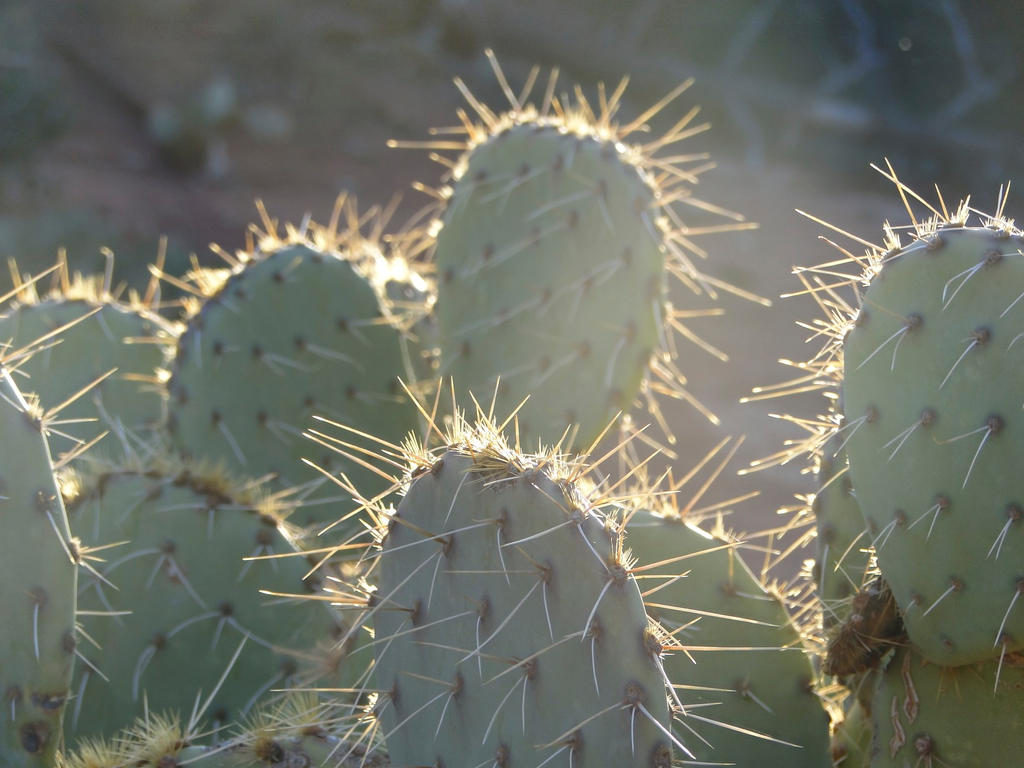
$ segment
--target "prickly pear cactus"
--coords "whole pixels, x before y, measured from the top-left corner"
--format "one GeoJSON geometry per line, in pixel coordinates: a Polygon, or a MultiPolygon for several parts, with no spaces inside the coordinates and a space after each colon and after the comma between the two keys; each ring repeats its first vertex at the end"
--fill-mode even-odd
{"type": "Polygon", "coordinates": [[[208,718],[221,723],[239,721],[270,689],[306,684],[342,687],[342,652],[332,646],[345,628],[325,603],[300,597],[316,590],[316,581],[302,582],[310,564],[302,557],[255,560],[245,558],[287,554],[293,551],[292,533],[273,501],[219,473],[165,458],[137,467],[106,471],[70,481],[68,507],[73,529],[85,542],[110,541],[122,543],[109,551],[97,575],[81,580],[82,627],[93,642],[85,651],[89,664],[80,666],[75,683],[76,698],[66,725],[75,738],[112,735],[141,712],[144,700],[152,711],[173,710],[188,718],[200,691],[208,706],[208,718]]]}
{"type": "Polygon", "coordinates": [[[955,216],[919,224],[909,245],[902,246],[891,236],[888,250],[871,255],[870,278],[859,313],[843,344],[845,419],[843,430],[855,492],[877,552],[878,563],[902,611],[910,640],[935,664],[964,664],[1024,648],[1024,525],[1021,521],[1024,497],[1024,334],[1024,237],[1009,221],[994,219],[969,227],[965,206],[955,216]]]}
{"type": "Polygon", "coordinates": [[[395,765],[536,765],[548,760],[571,761],[574,766],[670,766],[672,753],[668,698],[660,662],[660,646],[650,631],[640,592],[621,555],[619,533],[580,492],[574,476],[584,469],[561,464],[554,455],[526,457],[505,444],[492,423],[456,428],[443,451],[419,456],[400,508],[387,517],[381,545],[373,614],[377,660],[376,681],[382,692],[377,708],[391,760],[395,765]]]}
{"type": "Polygon", "coordinates": [[[674,363],[672,332],[681,329],[683,315],[667,304],[667,276],[675,274],[692,289],[713,292],[721,283],[698,273],[689,254],[703,252],[693,244],[672,201],[689,197],[695,176],[687,171],[685,160],[659,159],[654,153],[705,127],[691,125],[696,111],[690,112],[666,135],[645,144],[628,142],[644,123],[682,91],[685,85],[636,120],[620,124],[617,114],[625,82],[594,111],[578,89],[575,101],[554,99],[555,72],[540,107],[512,94],[492,57],[492,63],[509,99],[510,109],[498,115],[466,93],[478,119],[463,118],[468,136],[463,154],[453,162],[449,185],[439,194],[445,201],[436,238],[437,315],[441,375],[452,377],[466,407],[491,401],[497,389],[497,412],[508,413],[529,396],[518,417],[519,434],[532,445],[538,438],[550,445],[569,427],[578,429],[577,444],[584,446],[620,411],[628,410],[645,381],[652,382],[645,392],[661,389],[693,402],[674,363]]]}
{"type": "MultiPolygon", "coordinates": [[[[416,411],[404,393],[400,381],[409,378],[408,351],[403,345],[401,323],[404,316],[387,298],[384,286],[395,283],[395,272],[372,243],[313,227],[278,238],[270,221],[267,232],[253,253],[243,254],[228,275],[207,272],[195,277],[206,297],[195,308],[177,349],[168,386],[170,395],[168,427],[174,445],[188,456],[220,460],[233,471],[251,476],[273,473],[278,487],[294,488],[299,498],[348,496],[302,460],[307,459],[326,472],[340,471],[365,492],[381,485],[380,478],[363,468],[364,459],[356,447],[350,460],[302,434],[306,430],[323,430],[313,416],[327,418],[353,429],[341,439],[350,444],[359,442],[358,431],[397,442],[416,425],[416,411]]],[[[332,508],[306,505],[296,517],[301,524],[337,518],[332,508]]]]}
{"type": "Polygon", "coordinates": [[[683,719],[700,737],[689,742],[696,759],[740,765],[778,765],[826,768],[829,732],[828,717],[814,690],[815,672],[804,649],[801,634],[791,620],[780,596],[767,588],[750,571],[736,551],[738,544],[721,535],[713,535],[672,514],[661,514],[642,509],[634,513],[627,525],[626,546],[642,563],[663,564],[644,572],[648,611],[673,635],[672,654],[665,659],[665,670],[687,709],[683,719]]]}
{"type": "Polygon", "coordinates": [[[0,584],[0,690],[4,711],[0,723],[0,764],[13,767],[30,766],[49,768],[61,743],[61,725],[69,695],[75,650],[76,591],[79,549],[71,534],[53,471],[41,411],[25,402],[7,369],[0,360],[0,514],[5,530],[0,539],[0,564],[4,572],[0,584]]]}
{"type": "Polygon", "coordinates": [[[157,372],[165,364],[180,329],[153,311],[151,298],[134,296],[118,299],[108,276],[69,276],[66,262],[60,261],[54,279],[54,288],[40,297],[34,283],[17,280],[22,286],[14,303],[0,311],[0,344],[10,344],[13,349],[63,328],[60,333],[42,344],[43,348],[19,367],[19,386],[36,394],[43,409],[56,408],[80,394],[61,411],[61,420],[69,423],[62,429],[84,442],[107,430],[109,434],[88,450],[89,459],[115,462],[153,441],[156,428],[163,418],[164,400],[157,372]]]}
{"type": "Polygon", "coordinates": [[[972,768],[1018,765],[1024,746],[1024,709],[1021,705],[1021,691],[1024,687],[1024,672],[1019,655],[955,667],[946,667],[930,663],[910,647],[900,649],[892,656],[875,690],[872,703],[872,768],[902,768],[906,766],[972,768]]]}

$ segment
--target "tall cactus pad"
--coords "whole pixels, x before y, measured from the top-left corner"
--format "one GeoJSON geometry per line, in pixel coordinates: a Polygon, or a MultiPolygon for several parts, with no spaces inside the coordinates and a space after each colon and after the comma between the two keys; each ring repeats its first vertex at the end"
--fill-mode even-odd
{"type": "Polygon", "coordinates": [[[82,579],[80,607],[106,615],[83,615],[81,624],[96,646],[85,651],[92,664],[76,675],[76,700],[67,725],[76,738],[112,734],[142,712],[144,698],[152,711],[174,710],[187,719],[201,690],[208,697],[223,674],[228,674],[207,709],[210,721],[236,722],[270,689],[315,682],[337,686],[340,656],[330,648],[344,629],[325,604],[314,600],[288,599],[261,594],[261,590],[291,594],[312,591],[315,585],[302,583],[309,566],[304,558],[242,560],[293,551],[289,530],[271,504],[214,474],[166,461],[140,469],[129,469],[80,478],[76,495],[67,502],[73,528],[87,543],[95,540],[124,542],[110,551],[99,578],[82,579]]]}
{"type": "Polygon", "coordinates": [[[827,630],[845,620],[849,610],[850,599],[865,582],[871,560],[870,537],[866,532],[865,523],[855,497],[845,450],[842,447],[842,435],[833,435],[819,450],[817,475],[818,489],[811,504],[816,522],[818,556],[815,562],[814,572],[819,599],[822,603],[823,628],[827,630]]]}
{"type": "Polygon", "coordinates": [[[156,314],[141,300],[118,301],[103,286],[103,279],[76,277],[40,299],[33,290],[24,290],[19,300],[0,314],[0,344],[10,343],[14,348],[40,338],[59,328],[65,329],[39,352],[19,367],[26,377],[18,381],[23,390],[36,394],[43,409],[56,408],[85,388],[89,391],[61,411],[61,419],[70,423],[64,430],[81,440],[88,440],[105,430],[109,432],[87,455],[115,462],[152,440],[155,429],[162,420],[164,407],[163,386],[158,380],[158,370],[164,366],[178,332],[174,325],[156,314]],[[73,420],[91,420],[76,425],[73,420]]]}
{"type": "Polygon", "coordinates": [[[620,558],[616,528],[600,516],[553,456],[524,456],[504,446],[493,431],[472,433],[419,466],[383,538],[374,616],[377,685],[382,689],[378,710],[393,765],[537,765],[558,753],[575,766],[670,766],[669,703],[659,660],[660,646],[651,637],[639,589],[620,558]]]}
{"type": "Polygon", "coordinates": [[[3,572],[0,588],[0,687],[4,715],[0,719],[0,764],[14,768],[26,766],[50,767],[61,740],[61,725],[70,686],[75,649],[75,620],[78,547],[72,541],[64,508],[51,467],[49,448],[39,418],[22,397],[6,369],[0,363],[0,517],[5,531],[0,538],[0,562],[3,572]]]}
{"type": "Polygon", "coordinates": [[[944,667],[928,663],[911,647],[898,650],[892,657],[875,690],[872,705],[872,768],[903,768],[907,766],[966,768],[1019,765],[1024,744],[1024,708],[1022,698],[1024,687],[1024,667],[1008,658],[955,667],[944,667]]]}
{"type": "Polygon", "coordinates": [[[612,142],[574,134],[561,125],[540,123],[510,126],[473,150],[461,180],[455,185],[437,241],[438,305],[443,371],[482,402],[488,402],[500,378],[498,408],[510,410],[529,394],[530,400],[518,416],[521,435],[555,441],[567,426],[580,424],[580,439],[590,441],[618,411],[629,407],[657,345],[666,287],[663,247],[652,221],[656,200],[649,182],[612,142]],[[569,382],[589,382],[582,388],[569,382]]]}
{"type": "MultiPolygon", "coordinates": [[[[682,325],[682,316],[714,313],[704,307],[680,313],[668,304],[668,274],[675,274],[693,292],[731,286],[699,273],[690,257],[707,255],[691,239],[692,235],[738,227],[742,217],[694,199],[690,186],[708,166],[701,157],[656,154],[708,126],[694,123],[698,109],[689,110],[667,134],[644,143],[631,143],[651,118],[685,90],[685,83],[631,123],[616,121],[626,81],[609,94],[600,91],[600,109],[593,109],[577,86],[574,98],[555,98],[555,71],[539,107],[512,93],[492,54],[488,54],[511,107],[500,115],[478,101],[458,82],[479,120],[461,113],[466,139],[461,157],[443,160],[450,170],[438,195],[444,201],[434,247],[438,298],[436,305],[441,374],[451,376],[469,409],[471,392],[477,402],[490,402],[496,390],[498,412],[508,412],[530,397],[519,418],[519,434],[531,444],[556,442],[567,427],[578,427],[578,445],[586,445],[620,411],[628,410],[642,391],[655,417],[659,411],[650,395],[659,390],[696,403],[685,390],[672,337],[675,330],[694,338],[682,325]],[[712,217],[725,216],[732,223],[687,227],[674,204],[682,200],[712,217]]],[[[394,144],[452,150],[452,140],[394,144]]]]}
{"type": "Polygon", "coordinates": [[[900,606],[910,639],[931,662],[960,665],[1024,647],[1024,525],[1021,521],[1024,498],[1024,352],[1024,237],[1006,221],[978,227],[933,223],[930,230],[920,226],[914,243],[885,253],[863,297],[863,305],[843,347],[847,448],[855,491],[877,551],[878,563],[900,606]]]}
{"type": "MultiPolygon", "coordinates": [[[[374,284],[384,278],[382,262],[317,247],[311,242],[295,242],[251,255],[201,303],[181,338],[170,379],[169,427],[173,443],[189,456],[221,460],[233,471],[253,476],[275,473],[279,486],[321,485],[320,497],[337,490],[302,459],[307,458],[323,469],[344,471],[359,488],[379,487],[381,480],[354,462],[339,465],[339,455],[302,436],[303,431],[315,426],[314,416],[325,417],[364,432],[398,442],[416,423],[414,408],[403,395],[400,383],[406,370],[400,332],[374,284]]],[[[335,513],[313,506],[301,511],[300,521],[333,518],[335,513]]]]}
{"type": "Polygon", "coordinates": [[[736,543],[708,533],[674,516],[639,510],[627,525],[626,544],[641,563],[664,564],[644,573],[649,613],[671,633],[678,648],[665,661],[665,670],[690,714],[683,719],[704,741],[691,740],[691,748],[698,760],[745,765],[784,765],[796,768],[826,768],[829,733],[828,717],[813,688],[815,673],[803,648],[801,638],[779,596],[771,592],[751,573],[736,551],[736,543]]]}

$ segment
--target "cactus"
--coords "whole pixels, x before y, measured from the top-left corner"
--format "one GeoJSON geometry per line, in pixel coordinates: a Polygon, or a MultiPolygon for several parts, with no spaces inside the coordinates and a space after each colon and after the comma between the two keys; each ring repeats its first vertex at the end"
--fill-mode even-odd
{"type": "Polygon", "coordinates": [[[0,356],[0,515],[6,532],[0,538],[0,562],[5,570],[0,585],[0,614],[3,618],[0,634],[0,684],[4,713],[0,723],[0,763],[10,767],[35,766],[50,768],[61,739],[61,724],[69,694],[76,644],[76,588],[81,550],[71,534],[53,471],[42,412],[23,398],[4,359],[0,356]]]}
{"type": "Polygon", "coordinates": [[[363,238],[354,223],[347,232],[309,225],[303,230],[290,229],[283,238],[277,237],[275,223],[266,218],[266,228],[254,252],[240,254],[229,273],[206,271],[193,277],[204,288],[179,342],[168,385],[170,397],[168,427],[175,447],[191,457],[221,460],[233,471],[251,476],[275,475],[277,487],[294,489],[298,498],[319,497],[319,506],[304,505],[297,518],[303,524],[336,517],[322,502],[338,494],[322,473],[302,463],[307,458],[326,472],[340,470],[367,492],[381,482],[356,459],[338,467],[336,453],[301,436],[303,430],[315,428],[314,415],[343,423],[350,428],[396,441],[416,425],[415,411],[401,389],[400,379],[406,377],[408,356],[398,324],[410,313],[387,300],[384,288],[399,277],[372,239],[363,238]]]}
{"type": "Polygon", "coordinates": [[[1024,344],[1018,343],[1024,323],[1024,305],[1019,302],[1024,281],[1024,237],[1009,221],[993,218],[969,227],[969,209],[964,205],[954,214],[919,222],[909,246],[890,233],[887,252],[872,254],[870,278],[859,313],[843,344],[846,439],[854,488],[869,528],[881,568],[901,608],[909,637],[927,658],[939,664],[963,664],[999,655],[1004,642],[1010,651],[1024,649],[1024,604],[1015,606],[1024,587],[1024,545],[1020,525],[1024,488],[1018,468],[1024,464],[1024,392],[1019,371],[1024,370],[1024,344]]]}
{"type": "Polygon", "coordinates": [[[392,762],[399,765],[539,764],[559,753],[578,766],[669,766],[672,743],[687,750],[669,731],[669,709],[657,638],[651,634],[639,589],[622,557],[619,529],[583,495],[577,480],[587,469],[579,463],[562,463],[555,453],[525,456],[503,440],[498,425],[485,419],[472,428],[458,421],[447,435],[444,447],[429,453],[410,449],[411,475],[400,506],[384,516],[372,616],[375,631],[376,681],[381,691],[377,710],[392,762]]]}
{"type": "Polygon", "coordinates": [[[163,395],[156,371],[163,366],[179,331],[176,325],[155,313],[157,292],[153,285],[143,298],[133,293],[122,300],[112,282],[113,262],[105,275],[88,277],[69,273],[67,262],[61,257],[53,274],[53,288],[40,297],[36,282],[25,279],[15,271],[16,300],[0,313],[0,341],[14,348],[62,329],[59,335],[48,340],[42,349],[19,366],[21,388],[36,394],[43,409],[56,408],[79,395],[77,401],[68,404],[61,416],[82,444],[104,430],[111,433],[88,452],[90,460],[114,462],[127,455],[144,450],[153,440],[156,428],[163,418],[163,395]],[[99,426],[73,424],[81,420],[99,422],[99,426]]]}
{"type": "Polygon", "coordinates": [[[738,543],[726,537],[721,529],[712,534],[693,525],[671,508],[657,513],[643,507],[634,512],[627,525],[626,546],[644,563],[661,564],[654,573],[645,572],[649,614],[660,621],[675,639],[664,665],[669,678],[687,698],[684,721],[701,737],[690,746],[698,760],[747,765],[827,766],[828,716],[814,690],[815,673],[804,650],[801,633],[792,621],[780,595],[752,574],[737,552],[738,543]]]}
{"type": "MultiPolygon", "coordinates": [[[[343,654],[332,645],[345,629],[326,605],[300,599],[281,606],[281,595],[301,592],[308,565],[304,557],[246,561],[242,558],[288,554],[294,540],[277,501],[220,474],[167,457],[155,457],[144,465],[100,472],[66,481],[72,529],[86,541],[120,541],[96,577],[81,580],[80,605],[91,612],[80,619],[95,647],[89,650],[91,664],[76,675],[76,698],[67,726],[77,738],[111,734],[141,712],[144,699],[154,711],[167,710],[188,716],[200,691],[218,721],[235,722],[270,688],[311,683],[342,687],[342,674],[359,675],[354,669],[339,670],[343,654]]],[[[314,592],[317,582],[308,579],[306,587],[314,592]]]]}
{"type": "MultiPolygon", "coordinates": [[[[554,444],[567,428],[577,430],[576,445],[586,445],[643,390],[656,418],[659,412],[650,395],[659,389],[695,403],[675,365],[673,331],[695,339],[682,320],[715,310],[675,310],[667,301],[668,275],[675,274],[688,288],[714,296],[716,287],[741,292],[699,272],[690,257],[704,252],[689,239],[702,230],[684,226],[673,202],[680,201],[723,216],[730,223],[706,228],[712,232],[742,226],[742,217],[694,200],[688,186],[707,166],[692,166],[683,158],[659,158],[654,153],[708,127],[693,122],[698,110],[691,110],[667,134],[648,143],[629,143],[634,133],[687,87],[685,83],[635,120],[620,124],[617,115],[626,81],[608,95],[601,91],[601,108],[595,112],[578,88],[574,100],[554,98],[555,70],[539,107],[512,93],[492,53],[488,55],[509,100],[509,111],[497,114],[479,102],[459,83],[477,118],[462,117],[467,137],[463,154],[451,163],[450,181],[438,195],[445,201],[432,254],[437,275],[437,314],[440,372],[482,404],[496,396],[497,412],[509,412],[529,396],[518,417],[521,439],[554,444]]],[[[393,142],[396,146],[436,146],[433,142],[393,142]]]]}
{"type": "Polygon", "coordinates": [[[50,294],[18,275],[0,317],[0,509],[4,586],[0,593],[0,763],[43,768],[335,766],[572,766],[707,764],[945,768],[1015,764],[1024,743],[1022,708],[1024,436],[1024,234],[1001,211],[976,221],[966,203],[950,214],[943,201],[918,218],[908,201],[929,205],[888,171],[912,217],[908,244],[887,224],[884,245],[798,272],[826,316],[808,326],[827,343],[793,381],[757,395],[822,389],[831,400],[828,416],[790,419],[811,435],[760,463],[765,468],[806,453],[818,480],[789,523],[766,534],[764,573],[757,577],[739,558],[745,542],[663,501],[665,490],[616,491],[643,469],[634,446],[621,451],[618,481],[570,452],[598,441],[616,413],[642,403],[673,441],[655,394],[689,401],[716,420],[688,391],[673,332],[724,358],[685,327],[686,319],[719,313],[708,302],[677,310],[670,301],[670,276],[711,302],[721,290],[756,299],[695,267],[695,235],[747,227],[740,216],[696,200],[691,186],[710,164],[662,150],[703,129],[692,109],[659,138],[636,138],[686,84],[632,121],[618,120],[626,81],[591,104],[580,89],[557,97],[554,71],[539,103],[529,101],[539,68],[517,96],[488,52],[509,108],[493,111],[458,83],[470,106],[453,138],[393,145],[428,146],[448,169],[436,199],[398,232],[384,234],[394,207],[360,216],[343,195],[329,224],[279,228],[268,216],[228,267],[160,277],[189,293],[182,328],[155,315],[158,286],[123,302],[110,276],[73,279],[61,258],[50,294]],[[74,427],[71,450],[51,460],[46,436],[58,411],[70,423],[98,417],[115,436],[92,446],[74,427]],[[812,583],[768,583],[770,566],[817,539],[812,583]],[[414,397],[453,377],[452,404],[427,410],[414,397]],[[341,522],[337,540],[318,546],[298,526],[341,522]],[[460,413],[472,401],[491,405],[472,427],[460,413]],[[361,556],[325,567],[325,584],[315,570],[343,550],[361,556]],[[418,423],[417,405],[430,431],[398,443],[418,423]],[[714,220],[682,221],[683,204],[714,220]]]}

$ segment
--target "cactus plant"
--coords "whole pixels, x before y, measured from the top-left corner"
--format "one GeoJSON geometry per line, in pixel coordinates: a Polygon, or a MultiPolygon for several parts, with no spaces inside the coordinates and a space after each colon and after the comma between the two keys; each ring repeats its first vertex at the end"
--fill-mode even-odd
{"type": "Polygon", "coordinates": [[[911,215],[910,228],[886,226],[884,244],[799,273],[826,316],[809,327],[827,342],[790,385],[760,392],[824,390],[829,415],[792,420],[812,434],[762,463],[766,467],[807,453],[818,482],[787,525],[767,533],[764,572],[755,576],[739,555],[754,540],[711,531],[640,482],[634,450],[624,451],[616,481],[571,452],[597,439],[616,413],[643,402],[668,434],[655,394],[691,401],[673,331],[724,358],[685,327],[686,319],[719,312],[706,303],[676,309],[669,277],[706,299],[734,289],[695,265],[697,235],[748,226],[737,216],[692,196],[706,158],[662,152],[702,128],[693,109],[659,138],[636,138],[686,84],[632,121],[618,120],[626,82],[590,103],[580,89],[557,97],[554,71],[539,102],[529,102],[539,69],[517,95],[489,52],[508,110],[491,110],[458,83],[470,106],[451,137],[423,142],[448,169],[436,199],[399,232],[384,234],[394,207],[361,216],[343,196],[326,228],[308,221],[281,234],[269,215],[227,267],[161,277],[187,293],[184,331],[155,315],[156,283],[142,299],[119,300],[110,275],[73,279],[62,259],[49,295],[15,272],[15,301],[0,300],[0,517],[15,534],[1,541],[0,763],[67,768],[431,765],[442,766],[747,764],[945,768],[1014,764],[1024,744],[1020,670],[1024,641],[1020,466],[1024,465],[1024,234],[1001,211],[977,220],[966,202],[950,214],[942,200],[919,218],[908,202],[929,205],[888,171],[911,215]],[[94,446],[74,428],[72,449],[53,461],[46,441],[58,410],[69,423],[98,416],[115,436],[94,446]],[[814,582],[769,583],[769,566],[816,540],[818,551],[803,563],[814,582]],[[430,431],[398,443],[418,423],[415,396],[454,377],[452,405],[419,408],[430,431]],[[341,544],[302,538],[293,523],[340,523],[341,544]],[[312,573],[341,548],[361,556],[326,568],[326,589],[312,573]],[[460,412],[474,400],[491,406],[471,427],[460,412]],[[713,221],[684,221],[680,207],[699,209],[713,221]],[[88,561],[107,542],[120,542],[99,565],[88,561]],[[152,430],[166,401],[165,435],[152,430]],[[255,477],[240,487],[226,473],[255,477]]]}

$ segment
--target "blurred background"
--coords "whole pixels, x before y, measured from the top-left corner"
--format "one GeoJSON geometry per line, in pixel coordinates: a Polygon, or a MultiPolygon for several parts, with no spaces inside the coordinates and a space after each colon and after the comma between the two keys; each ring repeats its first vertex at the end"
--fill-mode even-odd
{"type": "MultiPolygon", "coordinates": [[[[875,242],[885,219],[901,225],[907,218],[893,186],[868,166],[889,159],[902,179],[933,200],[936,183],[950,204],[968,194],[979,209],[993,210],[1001,183],[1024,178],[1024,72],[1021,54],[1024,20],[1018,3],[995,0],[506,0],[159,0],[0,0],[0,257],[14,257],[27,272],[50,264],[61,246],[78,269],[101,269],[104,245],[116,252],[120,279],[142,286],[162,235],[167,237],[169,271],[183,272],[192,253],[205,265],[218,262],[207,245],[240,248],[259,197],[280,220],[327,219],[339,191],[355,193],[363,209],[403,194],[395,226],[427,201],[412,182],[437,183],[443,170],[422,151],[387,149],[386,139],[426,139],[428,127],[451,125],[462,99],[451,78],[460,76],[483,102],[498,107],[505,99],[482,51],[492,46],[515,89],[534,64],[561,68],[563,87],[578,81],[589,95],[630,75],[621,115],[627,121],[690,76],[697,83],[651,123],[663,131],[696,103],[714,128],[686,142],[685,152],[710,152],[719,167],[700,179],[699,197],[747,215],[760,229],[704,237],[716,275],[775,301],[771,309],[725,297],[725,316],[696,321],[692,329],[731,355],[724,364],[693,347],[682,365],[694,393],[721,417],[716,427],[687,406],[672,407],[677,475],[727,434],[748,436],[733,469],[778,449],[801,431],[769,414],[786,411],[810,418],[822,410],[821,397],[739,404],[752,387],[789,378],[777,358],[803,359],[817,348],[795,324],[817,316],[810,300],[776,298],[798,287],[790,268],[832,259],[835,253],[817,239],[823,228],[793,212],[801,208],[875,242]]],[[[737,509],[734,527],[761,527],[814,483],[795,464],[739,478],[730,469],[708,500],[758,489],[762,497],[737,509]]],[[[1012,218],[1021,198],[1012,190],[1005,210],[1012,218]]],[[[681,295],[677,304],[703,306],[681,295]]]]}

